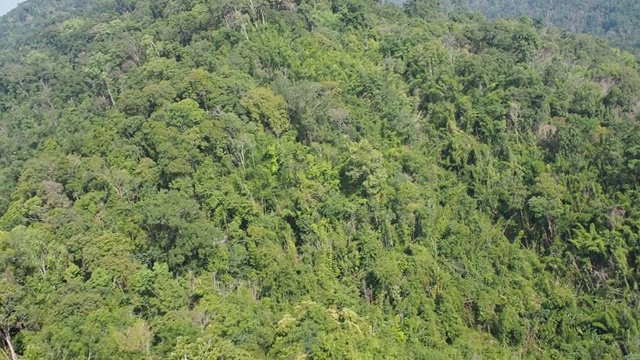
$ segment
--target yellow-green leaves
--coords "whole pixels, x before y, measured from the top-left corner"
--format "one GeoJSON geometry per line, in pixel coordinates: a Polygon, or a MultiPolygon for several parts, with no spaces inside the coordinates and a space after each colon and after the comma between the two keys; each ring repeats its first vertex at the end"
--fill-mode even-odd
{"type": "Polygon", "coordinates": [[[176,103],[167,106],[162,110],[155,113],[153,117],[155,119],[160,120],[183,131],[191,128],[199,124],[204,120],[206,116],[205,112],[201,109],[196,101],[192,99],[186,99],[176,103]]]}
{"type": "Polygon", "coordinates": [[[361,186],[366,193],[370,195],[374,195],[378,193],[387,179],[387,173],[385,168],[383,155],[370,144],[368,140],[365,139],[357,143],[352,144],[349,148],[350,156],[345,166],[345,172],[352,186],[361,186]]]}
{"type": "Polygon", "coordinates": [[[249,91],[240,103],[247,109],[251,120],[262,124],[267,127],[278,136],[282,135],[286,131],[290,128],[290,124],[288,114],[288,107],[286,101],[279,95],[275,93],[270,89],[266,88],[256,88],[249,91]]]}

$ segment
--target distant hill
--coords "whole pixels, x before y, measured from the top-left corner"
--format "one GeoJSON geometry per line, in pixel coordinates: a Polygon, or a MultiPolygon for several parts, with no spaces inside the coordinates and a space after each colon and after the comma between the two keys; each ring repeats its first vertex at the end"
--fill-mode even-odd
{"type": "Polygon", "coordinates": [[[635,52],[640,51],[640,1],[634,0],[466,0],[469,8],[481,12],[490,18],[505,17],[515,17],[528,16],[575,32],[579,32],[606,37],[613,44],[635,52]]]}

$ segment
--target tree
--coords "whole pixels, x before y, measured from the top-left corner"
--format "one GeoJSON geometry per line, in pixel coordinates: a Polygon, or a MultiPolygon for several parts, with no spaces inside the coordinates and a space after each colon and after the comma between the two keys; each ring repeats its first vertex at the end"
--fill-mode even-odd
{"type": "Polygon", "coordinates": [[[358,143],[352,144],[349,149],[350,156],[344,167],[344,172],[348,182],[348,186],[355,187],[361,187],[365,194],[373,196],[379,193],[387,178],[387,174],[384,164],[384,159],[381,153],[373,148],[369,142],[365,139],[358,143]]]}
{"type": "Polygon", "coordinates": [[[288,108],[287,104],[283,98],[267,88],[256,88],[248,92],[245,97],[241,100],[241,104],[247,109],[250,119],[258,123],[261,123],[276,134],[278,137],[290,128],[290,124],[288,114],[288,108]]]}

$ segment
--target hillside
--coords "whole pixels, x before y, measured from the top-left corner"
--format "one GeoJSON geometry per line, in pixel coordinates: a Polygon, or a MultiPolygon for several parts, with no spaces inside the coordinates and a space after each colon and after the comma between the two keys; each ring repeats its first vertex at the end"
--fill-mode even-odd
{"type": "Polygon", "coordinates": [[[525,16],[542,20],[547,23],[555,25],[575,32],[586,33],[607,38],[615,45],[637,53],[640,49],[640,2],[632,0],[516,0],[465,0],[470,9],[477,10],[491,18],[506,17],[520,17],[525,16]]]}
{"type": "Polygon", "coordinates": [[[576,35],[526,19],[490,21],[478,14],[441,11],[433,1],[416,0],[403,7],[366,0],[231,1],[180,0],[28,0],[0,21],[0,334],[7,359],[507,359],[636,359],[640,358],[639,314],[640,194],[640,76],[637,59],[587,35],[576,35]]]}

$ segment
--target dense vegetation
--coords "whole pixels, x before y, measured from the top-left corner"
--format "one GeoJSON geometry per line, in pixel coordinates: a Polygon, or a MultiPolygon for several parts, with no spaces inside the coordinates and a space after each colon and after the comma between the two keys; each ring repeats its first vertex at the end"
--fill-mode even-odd
{"type": "MultiPolygon", "coordinates": [[[[506,17],[518,17],[525,16],[533,18],[573,31],[606,37],[615,45],[636,52],[640,52],[640,3],[636,0],[463,0],[471,9],[478,10],[491,18],[506,17]]],[[[457,0],[443,0],[449,3],[457,0]]]]}
{"type": "Polygon", "coordinates": [[[448,16],[429,1],[411,1],[405,8],[364,0],[236,1],[176,0],[29,0],[0,21],[0,336],[8,359],[468,359],[474,358],[637,359],[639,353],[640,153],[640,77],[637,59],[588,36],[571,34],[524,19],[490,21],[478,15],[455,12],[448,16]]]}

